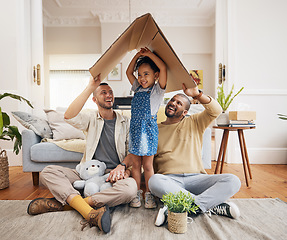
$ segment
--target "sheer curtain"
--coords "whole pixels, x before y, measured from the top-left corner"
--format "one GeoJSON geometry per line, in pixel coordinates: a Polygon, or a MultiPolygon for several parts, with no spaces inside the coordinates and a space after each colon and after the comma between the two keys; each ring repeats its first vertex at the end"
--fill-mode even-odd
{"type": "MultiPolygon", "coordinates": [[[[53,109],[61,108],[62,109],[66,109],[77,96],[84,90],[87,85],[91,75],[88,70],[50,70],[49,74],[50,80],[50,108],[53,109]]],[[[83,108],[96,108],[96,104],[92,101],[92,97],[90,97],[83,108]]]]}

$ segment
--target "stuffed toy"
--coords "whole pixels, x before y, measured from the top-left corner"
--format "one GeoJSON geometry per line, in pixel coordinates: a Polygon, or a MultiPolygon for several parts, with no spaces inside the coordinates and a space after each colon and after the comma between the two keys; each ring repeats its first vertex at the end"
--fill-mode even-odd
{"type": "Polygon", "coordinates": [[[108,188],[112,186],[110,182],[106,182],[106,180],[109,174],[104,175],[104,174],[106,167],[105,163],[97,160],[91,160],[86,162],[78,164],[76,167],[76,171],[79,173],[82,180],[78,180],[73,183],[73,185],[76,189],[80,190],[84,189],[84,196],[87,197],[108,188]]]}

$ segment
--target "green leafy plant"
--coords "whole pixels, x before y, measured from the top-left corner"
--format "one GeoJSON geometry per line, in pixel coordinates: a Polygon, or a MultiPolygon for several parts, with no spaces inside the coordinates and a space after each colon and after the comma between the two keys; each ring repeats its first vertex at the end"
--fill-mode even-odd
{"type": "Polygon", "coordinates": [[[234,88],[234,83],[232,86],[231,90],[227,96],[225,95],[224,90],[224,84],[220,84],[222,85],[218,86],[217,99],[218,102],[222,108],[223,112],[225,112],[228,108],[229,106],[237,95],[245,88],[243,87],[233,96],[232,96],[234,88]]]}
{"type": "Polygon", "coordinates": [[[277,114],[279,117],[279,119],[286,120],[287,120],[287,115],[283,114],[277,114]]]}
{"type": "MultiPolygon", "coordinates": [[[[18,155],[22,145],[22,137],[18,130],[17,126],[11,126],[10,123],[10,118],[8,114],[2,111],[1,106],[0,108],[0,139],[10,141],[14,141],[15,139],[13,152],[17,153],[18,155]]],[[[9,93],[2,93],[4,94],[0,94],[0,100],[4,98],[5,97],[9,97],[17,100],[26,102],[32,109],[33,107],[29,101],[21,96],[9,93]]]]}
{"type": "Polygon", "coordinates": [[[167,207],[169,211],[177,213],[190,212],[192,212],[196,214],[196,210],[200,207],[194,203],[194,199],[190,193],[184,193],[181,191],[177,193],[170,193],[163,195],[162,199],[161,200],[167,207]]]}

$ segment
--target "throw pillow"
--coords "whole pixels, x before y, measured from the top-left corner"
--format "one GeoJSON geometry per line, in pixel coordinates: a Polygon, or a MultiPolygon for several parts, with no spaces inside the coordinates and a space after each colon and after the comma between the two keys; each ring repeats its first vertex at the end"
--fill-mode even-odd
{"type": "Polygon", "coordinates": [[[85,139],[85,135],[84,134],[81,130],[77,129],[71,125],[64,121],[64,112],[60,112],[53,110],[44,110],[47,116],[48,121],[53,133],[53,138],[54,140],[73,139],[85,139]]]}
{"type": "Polygon", "coordinates": [[[47,121],[46,120],[33,115],[25,112],[17,111],[13,111],[12,114],[16,120],[20,122],[24,127],[33,131],[38,135],[43,138],[52,138],[53,133],[47,121]]]}

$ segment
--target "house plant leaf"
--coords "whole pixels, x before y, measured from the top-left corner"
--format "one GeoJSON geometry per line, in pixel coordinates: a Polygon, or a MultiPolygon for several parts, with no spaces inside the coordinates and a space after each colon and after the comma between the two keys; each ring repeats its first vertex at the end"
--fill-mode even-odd
{"type": "Polygon", "coordinates": [[[218,85],[217,100],[218,102],[222,108],[223,112],[227,111],[228,108],[234,99],[244,88],[243,86],[234,96],[232,96],[234,88],[234,84],[233,84],[231,89],[229,93],[228,93],[226,97],[225,98],[224,88],[224,84],[222,83],[219,87],[218,85]]]}
{"type": "MultiPolygon", "coordinates": [[[[11,126],[10,123],[10,118],[8,114],[2,111],[1,106],[0,108],[0,139],[8,141],[14,141],[14,145],[13,152],[17,153],[18,155],[22,145],[22,137],[17,127],[15,126],[11,126]]],[[[6,97],[9,97],[17,100],[26,102],[29,106],[33,108],[32,104],[26,99],[18,95],[9,93],[2,93],[4,94],[0,94],[0,100],[6,97]]]]}
{"type": "Polygon", "coordinates": [[[26,99],[18,95],[9,93],[3,93],[5,94],[0,94],[0,100],[5,97],[10,97],[17,100],[22,101],[22,100],[26,102],[31,108],[33,108],[32,104],[26,99]]]}

